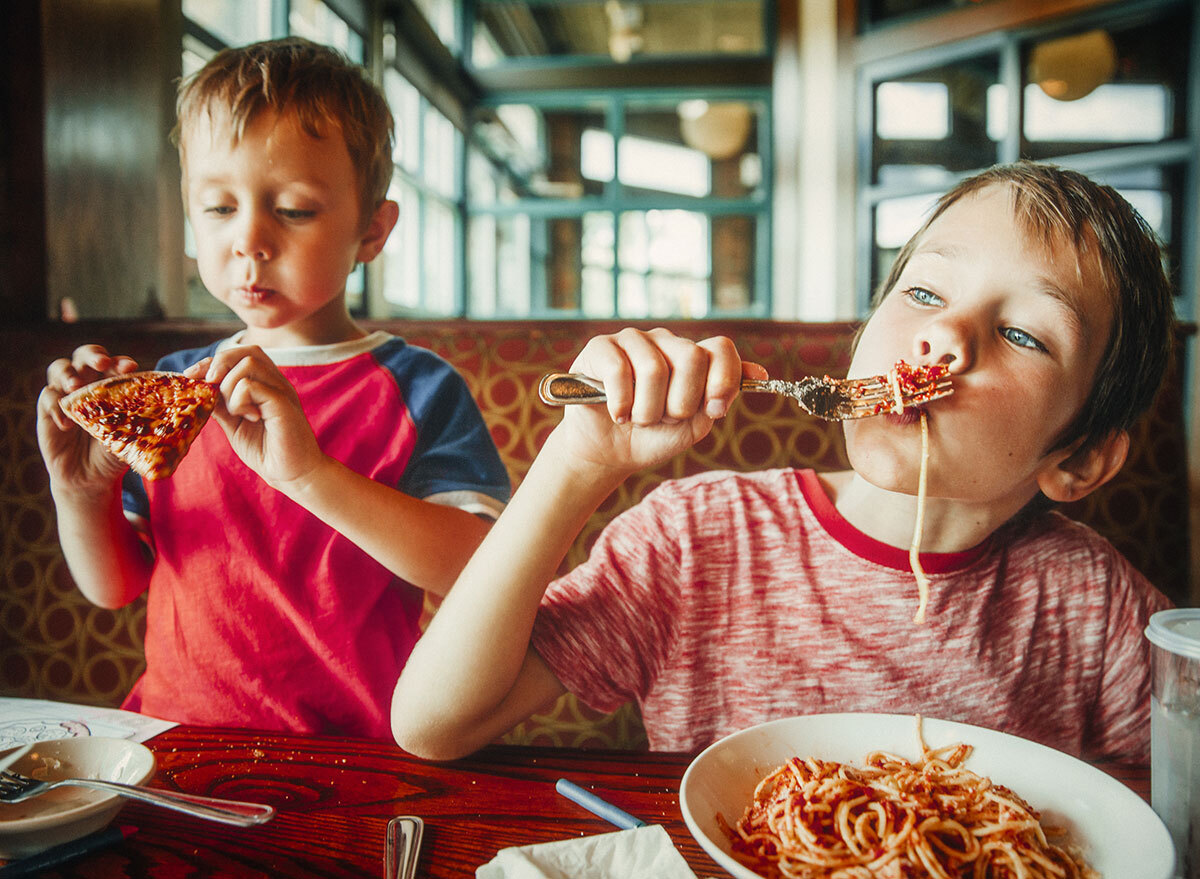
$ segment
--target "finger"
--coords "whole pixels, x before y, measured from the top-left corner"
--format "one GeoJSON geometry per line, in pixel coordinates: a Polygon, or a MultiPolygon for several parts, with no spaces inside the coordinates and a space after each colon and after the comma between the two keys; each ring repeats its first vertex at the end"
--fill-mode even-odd
{"type": "Polygon", "coordinates": [[[100,375],[113,366],[113,359],[104,347],[96,344],[87,344],[77,347],[71,357],[72,364],[77,371],[93,370],[100,375]]]}
{"type": "Polygon", "coordinates": [[[189,378],[200,380],[205,380],[208,371],[212,361],[213,357],[206,357],[188,367],[184,370],[183,374],[189,378]]]}
{"type": "Polygon", "coordinates": [[[659,347],[670,366],[670,373],[663,421],[676,422],[690,419],[703,409],[710,365],[710,352],[689,339],[677,336],[665,330],[653,330],[650,335],[659,347]]]}
{"type": "Polygon", "coordinates": [[[252,356],[245,356],[225,372],[220,381],[220,391],[229,415],[249,421],[261,421],[263,416],[261,403],[267,399],[264,383],[258,375],[257,364],[252,356]]]}
{"type": "Polygon", "coordinates": [[[128,355],[116,355],[113,359],[113,365],[110,371],[115,374],[127,374],[138,370],[138,362],[128,355]]]}
{"type": "Polygon", "coordinates": [[[67,383],[75,374],[75,370],[71,360],[67,358],[58,358],[48,365],[46,372],[46,380],[47,386],[62,390],[67,388],[67,383]]]}
{"type": "Polygon", "coordinates": [[[704,400],[704,408],[707,415],[712,418],[719,418],[724,416],[740,389],[740,383],[743,373],[743,363],[732,340],[722,335],[703,340],[697,345],[708,353],[709,357],[708,369],[705,377],[704,400]]]}
{"type": "Polygon", "coordinates": [[[255,345],[242,345],[229,347],[216,353],[208,359],[208,367],[204,375],[204,380],[216,384],[220,384],[228,373],[245,360],[258,361],[270,363],[269,359],[260,347],[255,345]]]}
{"type": "Polygon", "coordinates": [[[632,403],[628,411],[628,418],[634,425],[647,426],[661,422],[665,412],[671,376],[671,365],[660,345],[663,339],[655,339],[649,333],[632,330],[622,330],[617,336],[617,340],[628,362],[632,375],[632,403]]]}
{"type": "Polygon", "coordinates": [[[87,345],[76,349],[70,358],[58,358],[47,367],[47,383],[67,393],[95,380],[103,375],[103,370],[111,366],[112,360],[104,349],[95,345],[87,345]]]}
{"type": "Polygon", "coordinates": [[[633,402],[634,386],[633,371],[625,352],[614,334],[595,337],[588,342],[572,365],[572,371],[584,373],[601,381],[604,387],[607,407],[610,417],[615,423],[622,424],[628,421],[633,402]]]}
{"type": "Polygon", "coordinates": [[[759,380],[767,380],[769,377],[769,373],[766,367],[758,363],[749,361],[742,361],[742,377],[746,379],[759,380]]]}
{"type": "Polygon", "coordinates": [[[47,418],[61,431],[67,431],[77,426],[63,411],[60,405],[63,394],[55,387],[47,385],[38,396],[37,405],[39,413],[47,418]]]}

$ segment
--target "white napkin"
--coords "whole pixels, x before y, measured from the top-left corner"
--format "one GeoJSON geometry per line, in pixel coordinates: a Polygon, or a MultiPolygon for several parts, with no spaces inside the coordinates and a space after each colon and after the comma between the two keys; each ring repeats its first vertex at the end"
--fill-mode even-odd
{"type": "Polygon", "coordinates": [[[675,847],[665,829],[658,824],[609,833],[522,847],[512,847],[500,850],[492,861],[476,869],[476,879],[697,879],[675,847]]]}

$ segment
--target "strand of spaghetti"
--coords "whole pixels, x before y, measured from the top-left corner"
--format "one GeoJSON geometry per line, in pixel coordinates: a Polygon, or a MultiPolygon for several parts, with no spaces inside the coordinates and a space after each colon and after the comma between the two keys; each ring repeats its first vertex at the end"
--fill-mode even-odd
{"type": "Polygon", "coordinates": [[[925,506],[928,456],[929,450],[928,421],[926,412],[922,410],[920,414],[921,438],[922,442],[917,497],[917,505],[913,536],[909,554],[910,566],[916,578],[918,588],[919,604],[913,622],[919,624],[924,622],[929,598],[929,589],[930,583],[920,563],[919,552],[922,537],[925,506]]]}

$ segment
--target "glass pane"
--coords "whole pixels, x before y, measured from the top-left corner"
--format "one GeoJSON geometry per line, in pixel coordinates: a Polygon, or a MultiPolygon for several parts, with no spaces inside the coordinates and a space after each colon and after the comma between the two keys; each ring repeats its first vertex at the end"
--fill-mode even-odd
{"type": "Polygon", "coordinates": [[[451,207],[435,200],[429,199],[425,201],[424,221],[422,230],[425,309],[433,313],[446,315],[455,314],[455,297],[456,265],[454,241],[455,214],[451,207]]]}
{"type": "Polygon", "coordinates": [[[364,44],[362,38],[339,16],[334,12],[321,0],[290,0],[288,17],[290,33],[336,48],[346,54],[350,59],[360,63],[364,60],[364,44]]]}
{"type": "Polygon", "coordinates": [[[426,105],[424,113],[424,145],[423,180],[434,191],[448,198],[454,198],[457,192],[455,173],[459,134],[447,117],[430,105],[426,105]]]}
{"type": "Polygon", "coordinates": [[[531,292],[533,285],[531,276],[530,221],[525,216],[501,217],[480,216],[472,219],[468,227],[469,288],[468,293],[470,315],[478,317],[509,316],[522,317],[531,314],[531,292]]]}
{"type": "Polygon", "coordinates": [[[471,62],[478,67],[495,66],[509,59],[602,57],[621,63],[636,57],[665,57],[686,55],[765,54],[767,50],[763,11],[769,0],[642,0],[628,3],[621,0],[576,0],[566,3],[556,0],[481,0],[476,5],[471,62]]]}
{"type": "Polygon", "coordinates": [[[701,317],[709,312],[709,291],[714,229],[710,229],[710,220],[706,215],[680,210],[625,211],[620,217],[618,300],[619,314],[623,318],[660,317],[701,317]]]}
{"type": "Polygon", "coordinates": [[[184,16],[202,27],[227,45],[237,46],[272,37],[272,0],[183,0],[182,11],[184,16]]]}
{"type": "Polygon", "coordinates": [[[467,152],[467,202],[474,206],[492,206],[500,199],[503,188],[503,177],[500,171],[484,153],[474,146],[468,145],[467,152]]]}
{"type": "Polygon", "coordinates": [[[401,309],[418,309],[422,306],[421,285],[421,229],[420,198],[415,188],[404,182],[395,182],[389,191],[389,198],[397,202],[399,206],[399,218],[396,226],[386,242],[382,256],[384,261],[383,274],[383,296],[387,302],[401,309]]]}
{"type": "Polygon", "coordinates": [[[873,293],[884,280],[901,248],[916,232],[929,214],[941,193],[941,191],[914,196],[909,196],[882,200],[874,207],[873,218],[872,266],[871,289],[873,293]]]}
{"type": "Polygon", "coordinates": [[[756,219],[750,216],[732,215],[712,217],[712,305],[718,311],[742,311],[750,308],[754,301],[757,229],[756,219]]]}
{"type": "Polygon", "coordinates": [[[617,315],[615,304],[614,281],[612,270],[614,262],[615,228],[613,214],[593,212],[585,215],[583,219],[581,301],[584,315],[593,318],[611,317],[617,315]]]}
{"type": "Polygon", "coordinates": [[[611,179],[613,162],[611,141],[597,141],[594,134],[606,132],[606,119],[603,104],[572,108],[539,108],[524,104],[511,104],[477,111],[473,125],[473,134],[481,153],[492,165],[498,184],[517,198],[580,198],[586,195],[598,196],[604,192],[603,179],[611,179]]]}
{"type": "MultiPolygon", "coordinates": [[[[697,197],[741,198],[755,194],[762,185],[761,161],[758,152],[759,117],[765,110],[758,102],[690,100],[664,105],[630,105],[625,118],[625,131],[618,149],[618,168],[621,185],[635,192],[660,192],[697,197]]],[[[611,155],[611,136],[606,143],[611,155]]]]}
{"type": "Polygon", "coordinates": [[[421,96],[419,91],[395,69],[385,68],[383,78],[384,90],[395,122],[395,141],[393,155],[394,162],[411,175],[415,175],[420,167],[421,96]]]}
{"type": "Polygon", "coordinates": [[[366,265],[360,263],[352,270],[347,279],[346,292],[346,301],[348,309],[353,313],[360,312],[365,303],[366,273],[366,265]]]}
{"type": "Polygon", "coordinates": [[[875,85],[875,119],[872,182],[895,182],[914,183],[917,179],[928,181],[931,174],[945,179],[954,173],[988,167],[999,159],[997,142],[1006,131],[1007,117],[1003,113],[1003,95],[994,90],[999,86],[1000,60],[995,53],[962,60],[875,85]]]}
{"type": "Polygon", "coordinates": [[[184,79],[200,70],[215,53],[212,49],[189,35],[184,33],[182,44],[181,69],[184,79]]]}
{"type": "Polygon", "coordinates": [[[522,214],[509,217],[473,216],[468,226],[470,315],[475,316],[522,316],[549,311],[561,311],[593,317],[613,317],[612,269],[614,240],[612,214],[594,211],[577,218],[534,219],[522,214]]]}
{"type": "Polygon", "coordinates": [[[1191,13],[1181,6],[1155,21],[1121,29],[1095,29],[1040,40],[1023,45],[1024,71],[1024,153],[1034,159],[1137,143],[1157,142],[1186,136],[1187,85],[1189,73],[1188,40],[1179,37],[1191,31],[1191,13]]]}
{"type": "MultiPolygon", "coordinates": [[[[1097,181],[1114,187],[1141,215],[1154,231],[1165,247],[1164,265],[1169,277],[1177,278],[1180,267],[1183,220],[1185,170],[1183,165],[1165,166],[1140,166],[1088,175],[1097,181]]],[[[1175,292],[1180,292],[1176,283],[1175,292]]]]}

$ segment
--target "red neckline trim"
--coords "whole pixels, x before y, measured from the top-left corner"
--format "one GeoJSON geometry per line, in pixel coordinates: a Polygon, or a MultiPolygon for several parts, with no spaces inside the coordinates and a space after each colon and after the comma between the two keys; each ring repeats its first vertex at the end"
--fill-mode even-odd
{"type": "MultiPolygon", "coordinates": [[[[855,555],[867,561],[893,569],[907,571],[911,570],[908,549],[896,547],[873,538],[858,529],[842,516],[833,503],[814,470],[797,470],[799,487],[822,528],[838,543],[855,555]]],[[[986,551],[990,541],[985,540],[974,547],[963,551],[947,553],[920,552],[921,566],[927,574],[951,573],[965,568],[980,558],[986,551]]]]}

